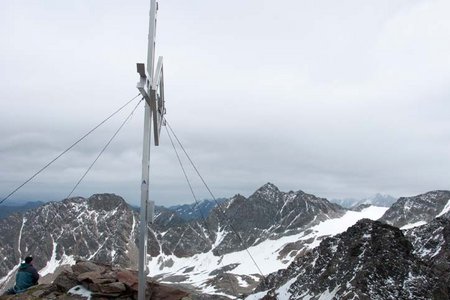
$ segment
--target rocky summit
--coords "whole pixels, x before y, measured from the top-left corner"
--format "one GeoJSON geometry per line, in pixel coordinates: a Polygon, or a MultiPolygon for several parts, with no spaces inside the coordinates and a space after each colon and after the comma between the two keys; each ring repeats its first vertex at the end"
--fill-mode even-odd
{"type": "MultiPolygon", "coordinates": [[[[64,299],[66,300],[87,299],[118,299],[126,300],[137,299],[138,283],[137,272],[132,270],[117,268],[104,264],[94,263],[90,261],[78,261],[75,265],[62,269],[51,284],[42,284],[32,287],[23,293],[15,295],[1,296],[0,300],[64,299]]],[[[162,299],[171,300],[205,300],[222,299],[220,297],[204,294],[200,295],[190,291],[161,284],[152,281],[148,278],[146,292],[146,299],[151,300],[158,300],[162,299]]]]}
{"type": "Polygon", "coordinates": [[[398,228],[376,221],[364,219],[360,221],[345,232],[336,236],[325,239],[320,245],[311,252],[292,263],[288,268],[269,275],[258,287],[259,296],[251,299],[262,299],[267,292],[266,299],[277,296],[281,299],[370,299],[374,300],[399,299],[449,299],[448,286],[443,282],[434,268],[415,255],[413,246],[398,228]]]}

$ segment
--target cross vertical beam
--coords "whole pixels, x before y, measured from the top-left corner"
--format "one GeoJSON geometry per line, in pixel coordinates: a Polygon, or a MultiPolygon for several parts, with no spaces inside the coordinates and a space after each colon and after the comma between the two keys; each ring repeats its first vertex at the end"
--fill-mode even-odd
{"type": "Polygon", "coordinates": [[[147,285],[146,278],[148,273],[147,258],[147,247],[148,231],[147,227],[150,220],[152,223],[152,219],[148,212],[149,200],[149,167],[150,153],[151,111],[150,106],[145,102],[144,125],[143,147],[142,164],[142,171],[141,194],[140,216],[139,239],[138,281],[138,300],[144,300],[147,285]]]}
{"type": "Polygon", "coordinates": [[[153,222],[154,210],[154,202],[149,200],[149,182],[150,154],[152,118],[154,129],[153,131],[155,147],[159,145],[159,140],[160,130],[164,123],[165,106],[164,95],[163,62],[162,57],[159,57],[157,69],[154,71],[155,49],[156,25],[156,15],[158,8],[157,0],[151,0],[150,10],[148,44],[147,63],[147,75],[145,71],[145,65],[141,63],[137,63],[137,71],[140,75],[140,79],[136,86],[145,100],[144,129],[143,144],[142,167],[141,194],[139,240],[138,281],[139,279],[138,294],[138,300],[144,300],[146,297],[146,293],[148,269],[147,254],[148,224],[153,222]]]}

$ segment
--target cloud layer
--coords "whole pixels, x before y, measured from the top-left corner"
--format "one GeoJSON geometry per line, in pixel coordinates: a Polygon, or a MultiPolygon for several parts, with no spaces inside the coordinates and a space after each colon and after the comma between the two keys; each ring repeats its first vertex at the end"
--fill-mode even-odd
{"type": "MultiPolygon", "coordinates": [[[[285,190],[302,190],[324,197],[364,197],[377,192],[406,196],[437,189],[448,189],[448,172],[450,164],[450,101],[450,20],[447,15],[450,5],[448,1],[289,1],[235,1],[217,2],[195,1],[184,2],[168,0],[160,3],[157,33],[157,53],[164,55],[168,119],[217,196],[247,195],[269,180],[285,190]]],[[[76,139],[137,93],[135,63],[145,61],[149,3],[145,0],[125,4],[120,1],[35,2],[6,0],[0,4],[0,96],[2,116],[0,155],[0,197],[7,194],[76,139]]],[[[139,195],[143,111],[141,107],[75,193],[86,197],[93,193],[112,192],[122,195],[130,202],[138,203],[139,195]]],[[[13,199],[59,200],[66,196],[129,111],[131,107],[15,195],[13,199]]],[[[193,201],[168,139],[163,131],[162,145],[151,150],[151,198],[164,205],[193,201]]],[[[199,198],[210,198],[190,169],[199,198]]]]}

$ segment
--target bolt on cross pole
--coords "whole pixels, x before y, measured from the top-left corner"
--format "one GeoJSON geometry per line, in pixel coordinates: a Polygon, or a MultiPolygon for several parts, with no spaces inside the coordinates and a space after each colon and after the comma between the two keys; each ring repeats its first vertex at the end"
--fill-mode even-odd
{"type": "Polygon", "coordinates": [[[142,167],[141,194],[140,216],[139,239],[139,258],[138,275],[139,279],[138,296],[138,300],[144,300],[146,297],[146,289],[147,285],[146,281],[148,273],[147,252],[148,224],[153,222],[154,214],[154,202],[149,200],[149,176],[150,158],[151,130],[153,122],[153,133],[155,146],[159,146],[159,141],[161,126],[165,125],[164,118],[165,111],[164,90],[163,67],[163,59],[159,56],[156,68],[154,68],[155,54],[156,18],[158,7],[156,0],[150,0],[151,4],[150,11],[147,62],[147,72],[143,63],[137,63],[137,71],[140,75],[140,79],[136,86],[145,100],[144,129],[143,144],[142,167]]]}

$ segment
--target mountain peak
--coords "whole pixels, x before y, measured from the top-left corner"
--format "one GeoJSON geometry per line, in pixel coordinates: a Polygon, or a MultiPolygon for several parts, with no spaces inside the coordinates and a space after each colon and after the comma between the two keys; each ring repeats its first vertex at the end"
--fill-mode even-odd
{"type": "Polygon", "coordinates": [[[274,184],[270,182],[267,182],[267,183],[260,187],[258,190],[274,190],[279,191],[278,187],[274,184]]]}
{"type": "Polygon", "coordinates": [[[272,196],[275,194],[280,192],[280,191],[277,186],[272,183],[268,182],[255,191],[256,192],[252,195],[268,196],[272,196]]]}
{"type": "Polygon", "coordinates": [[[269,182],[268,182],[255,191],[249,198],[249,200],[266,201],[272,203],[276,203],[280,201],[281,199],[281,193],[277,186],[269,182]]]}
{"type": "Polygon", "coordinates": [[[127,205],[124,199],[120,196],[114,194],[104,193],[102,194],[95,194],[88,198],[87,201],[89,205],[90,206],[95,209],[108,211],[113,210],[119,207],[120,206],[127,205]]]}

